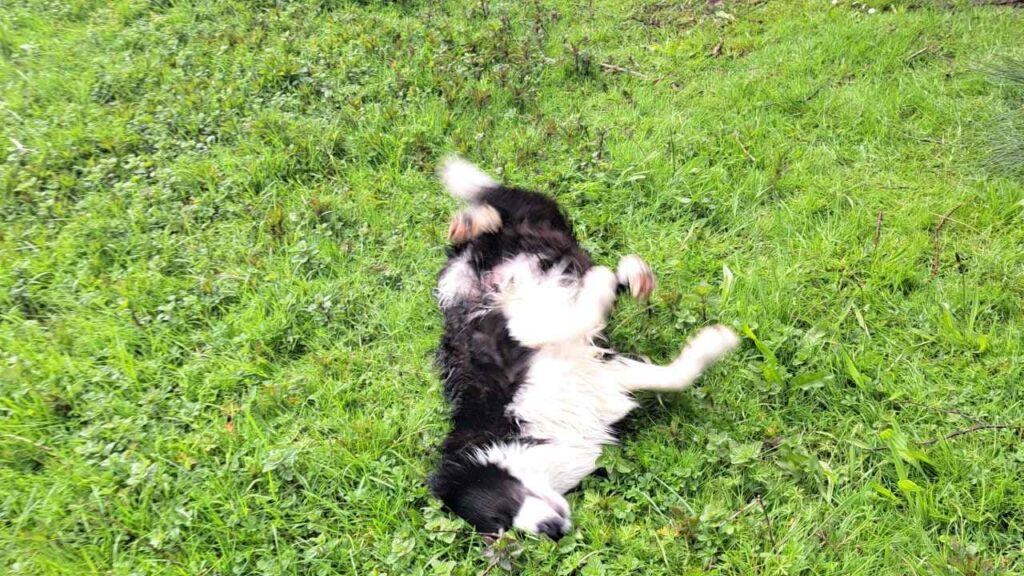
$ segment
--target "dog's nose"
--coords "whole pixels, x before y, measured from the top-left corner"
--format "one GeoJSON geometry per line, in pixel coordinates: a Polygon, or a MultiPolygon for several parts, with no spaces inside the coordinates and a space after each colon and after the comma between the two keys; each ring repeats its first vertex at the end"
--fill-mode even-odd
{"type": "Polygon", "coordinates": [[[546,535],[555,541],[560,540],[567,532],[569,527],[568,523],[561,519],[549,519],[540,523],[538,527],[538,531],[546,535]]]}

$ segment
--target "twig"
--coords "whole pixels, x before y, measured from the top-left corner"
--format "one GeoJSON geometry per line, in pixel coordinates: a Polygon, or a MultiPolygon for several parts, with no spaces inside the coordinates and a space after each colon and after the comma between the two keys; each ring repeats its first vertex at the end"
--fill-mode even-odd
{"type": "Polygon", "coordinates": [[[803,103],[806,103],[817,96],[823,89],[829,85],[829,82],[826,82],[819,85],[800,101],[803,103]]]}
{"type": "Polygon", "coordinates": [[[482,571],[480,576],[487,576],[495,566],[497,566],[501,559],[501,555],[497,555],[490,563],[483,572],[482,571]]]}
{"type": "MultiPolygon", "coordinates": [[[[634,76],[653,83],[657,84],[665,80],[665,77],[655,78],[636,70],[617,65],[611,62],[604,62],[597,65],[601,68],[612,72],[626,74],[634,76]]],[[[541,59],[546,64],[558,64],[564,61],[542,55],[541,59]]],[[[680,87],[674,82],[670,85],[677,90],[680,87]]]]}
{"type": "Polygon", "coordinates": [[[933,233],[935,249],[931,275],[934,277],[938,274],[940,266],[941,242],[941,232],[946,223],[955,211],[962,207],[964,203],[961,203],[942,216],[936,226],[933,233]]]}
{"type": "MultiPolygon", "coordinates": [[[[948,217],[947,220],[947,224],[949,223],[956,224],[969,229],[970,230],[976,230],[976,228],[971,226],[962,220],[954,217],[948,217]]],[[[934,215],[938,215],[937,213],[934,215]]]]}
{"type": "Polygon", "coordinates": [[[671,569],[671,566],[667,558],[666,552],[661,540],[656,533],[653,536],[657,544],[661,554],[664,563],[667,568],[671,569]]]}
{"type": "MultiPolygon", "coordinates": [[[[971,427],[953,432],[943,437],[926,440],[916,443],[920,446],[925,447],[934,445],[943,439],[948,440],[978,431],[1009,429],[1024,433],[1024,427],[1015,425],[978,423],[971,427]]],[[[870,452],[880,452],[888,450],[888,447],[865,447],[857,446],[870,452]]]]}
{"type": "MultiPolygon", "coordinates": [[[[982,430],[991,430],[1012,429],[1024,434],[1024,426],[1011,424],[990,424],[977,417],[962,411],[932,405],[907,399],[900,399],[899,403],[893,402],[894,406],[902,408],[902,404],[914,405],[937,412],[959,416],[973,423],[971,427],[953,432],[943,437],[938,437],[917,442],[916,444],[923,447],[934,445],[943,439],[947,440],[982,430]]],[[[869,447],[856,443],[851,444],[870,452],[877,452],[889,450],[887,446],[877,447],[869,447]]]]}
{"type": "Polygon", "coordinates": [[[879,211],[876,222],[876,227],[874,237],[874,245],[876,249],[879,244],[881,235],[884,218],[884,211],[879,211]]]}
{"type": "Polygon", "coordinates": [[[585,555],[576,563],[576,567],[584,565],[585,561],[596,554],[600,553],[601,551],[599,548],[598,550],[594,550],[590,552],[585,555]]]}
{"type": "Polygon", "coordinates": [[[905,60],[905,62],[909,62],[922,54],[926,52],[935,50],[936,46],[933,44],[929,44],[924,47],[916,51],[908,56],[905,60]]]}
{"type": "Polygon", "coordinates": [[[738,132],[733,133],[734,138],[746,157],[756,164],[758,160],[753,156],[751,154],[744,145],[740,139],[738,132]]]}
{"type": "Polygon", "coordinates": [[[29,444],[50,455],[56,457],[56,455],[53,449],[47,446],[24,437],[18,435],[7,433],[2,433],[1,436],[14,440],[29,444]]]}
{"type": "Polygon", "coordinates": [[[620,66],[614,64],[610,62],[605,62],[598,65],[602,68],[615,72],[633,75],[642,79],[657,82],[648,76],[640,72],[620,66]]]}
{"type": "Polygon", "coordinates": [[[493,555],[493,559],[490,563],[479,576],[485,576],[491,572],[495,566],[500,565],[507,570],[511,570],[513,560],[521,553],[522,549],[514,540],[509,546],[504,546],[500,548],[495,547],[506,533],[503,531],[497,534],[491,533],[482,533],[484,540],[488,544],[485,550],[485,557],[489,557],[493,555]]]}
{"type": "Polygon", "coordinates": [[[974,416],[958,410],[950,409],[934,406],[924,403],[911,400],[901,400],[905,403],[922,407],[934,411],[943,413],[956,415],[976,424],[985,424],[985,422],[974,416]]]}
{"type": "MultiPolygon", "coordinates": [[[[953,432],[947,435],[943,439],[948,440],[956,437],[983,430],[1004,429],[1010,429],[1018,431],[1018,432],[1024,430],[1022,427],[1013,425],[999,424],[977,424],[969,428],[953,432]]],[[[922,446],[929,446],[938,442],[941,438],[936,438],[930,440],[924,441],[919,444],[922,446]]]]}
{"type": "Polygon", "coordinates": [[[774,166],[772,175],[770,181],[769,188],[772,194],[774,195],[776,191],[776,187],[779,180],[787,167],[786,160],[790,151],[786,151],[781,157],[780,156],[774,166]]]}
{"type": "Polygon", "coordinates": [[[638,23],[645,27],[651,26],[652,27],[656,27],[660,26],[660,21],[653,21],[645,20],[641,17],[634,15],[630,15],[627,19],[638,23]]]}
{"type": "Polygon", "coordinates": [[[129,310],[131,319],[134,325],[139,328],[143,328],[143,325],[136,312],[131,306],[127,309],[129,310]]]}
{"type": "Polygon", "coordinates": [[[717,525],[715,529],[719,529],[732,522],[742,515],[757,503],[757,499],[756,498],[745,505],[736,510],[731,516],[717,525]]]}
{"type": "Polygon", "coordinates": [[[769,539],[772,545],[773,552],[777,547],[773,532],[773,527],[769,516],[766,510],[761,495],[756,495],[755,500],[761,509],[768,526],[768,531],[769,539]]]}

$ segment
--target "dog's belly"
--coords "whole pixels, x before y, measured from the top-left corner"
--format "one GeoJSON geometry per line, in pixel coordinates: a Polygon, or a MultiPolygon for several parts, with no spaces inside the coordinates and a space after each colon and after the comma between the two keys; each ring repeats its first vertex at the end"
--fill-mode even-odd
{"type": "Polygon", "coordinates": [[[629,393],[618,387],[605,371],[603,363],[597,357],[598,349],[581,343],[541,348],[535,355],[525,381],[508,409],[519,422],[525,435],[544,441],[542,445],[534,449],[542,454],[544,472],[553,488],[563,493],[573,488],[596,468],[596,462],[604,445],[614,443],[616,439],[611,427],[626,416],[637,404],[629,393]]]}

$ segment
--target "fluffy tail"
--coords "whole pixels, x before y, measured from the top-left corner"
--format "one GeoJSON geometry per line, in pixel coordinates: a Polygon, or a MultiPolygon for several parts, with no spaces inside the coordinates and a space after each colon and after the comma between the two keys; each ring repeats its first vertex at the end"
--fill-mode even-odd
{"type": "Polygon", "coordinates": [[[443,161],[438,171],[439,177],[449,193],[456,197],[472,203],[484,192],[499,185],[497,181],[473,164],[460,157],[452,155],[443,161]]]}

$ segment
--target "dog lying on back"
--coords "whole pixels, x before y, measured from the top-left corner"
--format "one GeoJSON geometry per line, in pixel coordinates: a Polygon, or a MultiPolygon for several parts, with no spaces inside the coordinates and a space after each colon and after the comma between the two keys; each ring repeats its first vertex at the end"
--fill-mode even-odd
{"type": "Polygon", "coordinates": [[[440,464],[429,480],[431,490],[446,507],[472,524],[479,533],[496,536],[513,527],[559,539],[571,529],[569,505],[563,496],[594,470],[604,445],[616,443],[615,425],[637,406],[632,394],[639,391],[680,391],[694,382],[706,368],[737,346],[738,338],[730,328],[720,325],[702,329],[669,366],[659,366],[625,357],[597,344],[618,292],[629,291],[633,297],[647,299],[656,284],[650,267],[636,255],[623,256],[615,270],[595,265],[576,240],[569,222],[553,200],[539,193],[501,185],[475,166],[459,158],[449,158],[440,169],[440,178],[449,192],[469,205],[451,219],[449,258],[439,277],[436,295],[446,323],[438,356],[452,427],[443,444],[440,464]]]}

